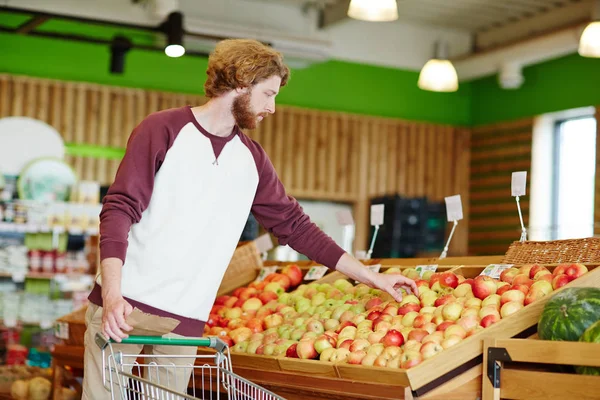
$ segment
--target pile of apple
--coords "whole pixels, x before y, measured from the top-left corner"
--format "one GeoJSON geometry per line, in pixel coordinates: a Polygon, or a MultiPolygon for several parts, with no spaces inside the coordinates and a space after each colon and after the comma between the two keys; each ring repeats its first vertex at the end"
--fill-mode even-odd
{"type": "Polygon", "coordinates": [[[233,352],[279,356],[395,368],[410,368],[416,365],[504,318],[587,272],[587,268],[582,264],[560,265],[552,272],[543,266],[531,265],[504,270],[498,280],[484,275],[470,280],[450,272],[437,273],[427,272],[421,278],[415,269],[390,268],[384,273],[401,273],[416,280],[419,290],[419,296],[405,293],[402,301],[398,303],[388,294],[360,283],[355,286],[345,279],[340,279],[331,284],[310,283],[301,285],[291,293],[280,292],[277,300],[271,300],[254,310],[240,310],[254,316],[243,325],[237,326],[230,318],[227,335],[234,342],[233,352]]]}
{"type": "Polygon", "coordinates": [[[276,304],[280,294],[296,287],[301,283],[303,278],[302,271],[297,265],[292,264],[283,268],[281,273],[272,273],[266,276],[263,281],[251,283],[247,286],[235,289],[231,295],[223,295],[216,298],[203,332],[205,336],[217,336],[233,347],[233,342],[228,333],[238,328],[247,326],[254,331],[258,330],[262,331],[265,324],[264,318],[272,312],[263,310],[259,311],[266,303],[276,304]]]}

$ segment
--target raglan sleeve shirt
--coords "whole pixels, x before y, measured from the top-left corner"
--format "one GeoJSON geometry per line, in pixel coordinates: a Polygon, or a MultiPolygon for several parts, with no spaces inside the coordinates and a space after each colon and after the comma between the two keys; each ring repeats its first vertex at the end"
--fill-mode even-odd
{"type": "Polygon", "coordinates": [[[295,199],[287,194],[269,158],[262,148],[256,143],[259,149],[257,161],[259,172],[259,183],[251,211],[262,226],[277,237],[280,244],[289,246],[313,260],[334,270],[345,251],[335,243],[335,241],[314,224],[295,199]]]}
{"type": "Polygon", "coordinates": [[[100,254],[101,260],[112,257],[119,258],[124,264],[128,245],[128,237],[131,225],[140,221],[143,212],[148,206],[152,193],[155,175],[163,161],[167,150],[172,142],[172,134],[159,115],[151,115],[140,123],[133,131],[128,141],[125,155],[119,167],[114,181],[103,200],[103,206],[100,216],[100,254]]]}

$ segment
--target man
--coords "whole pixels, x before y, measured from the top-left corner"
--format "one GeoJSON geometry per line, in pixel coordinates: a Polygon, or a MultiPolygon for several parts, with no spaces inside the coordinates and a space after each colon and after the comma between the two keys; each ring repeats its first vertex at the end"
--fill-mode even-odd
{"type": "MultiPolygon", "coordinates": [[[[132,328],[124,321],[134,307],[146,313],[174,318],[180,322],[171,335],[202,336],[203,327],[249,212],[284,245],[288,245],[312,259],[355,279],[388,292],[399,301],[402,295],[396,290],[401,287],[417,293],[415,282],[400,275],[386,275],[370,272],[312,223],[294,198],[288,197],[268,157],[260,145],[242,133],[241,129],[254,129],[264,118],[275,112],[275,100],[280,88],[286,85],[289,73],[280,53],[254,40],[227,40],[219,43],[209,58],[205,91],[208,102],[202,106],[166,110],[150,115],[135,128],[129,140],[126,153],[114,181],[105,198],[101,216],[100,234],[101,277],[91,293],[87,321],[84,386],[84,398],[98,398],[102,382],[100,352],[92,341],[97,331],[120,342],[132,328]]],[[[156,348],[153,353],[195,354],[195,349],[156,348]]],[[[185,390],[189,377],[189,373],[178,377],[177,391],[185,390]]],[[[139,353],[141,346],[115,345],[129,353],[139,353]]]]}

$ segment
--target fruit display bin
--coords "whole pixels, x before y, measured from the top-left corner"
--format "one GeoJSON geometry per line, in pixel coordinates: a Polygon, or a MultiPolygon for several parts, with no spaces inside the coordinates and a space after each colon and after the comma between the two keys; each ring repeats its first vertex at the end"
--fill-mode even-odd
{"type": "MultiPolygon", "coordinates": [[[[237,373],[261,384],[282,395],[291,398],[330,398],[336,392],[335,398],[424,399],[477,399],[481,394],[481,383],[484,339],[504,339],[529,336],[534,331],[545,304],[551,296],[547,296],[539,299],[516,312],[481,330],[451,347],[409,369],[402,369],[348,364],[344,362],[329,362],[272,356],[232,353],[232,363],[237,373]]],[[[595,265],[587,265],[589,272],[556,290],[552,294],[570,287],[600,287],[600,269],[595,265]]],[[[487,265],[438,265],[438,272],[450,271],[468,278],[474,278],[481,274],[487,265]]],[[[381,262],[383,271],[396,266],[402,269],[414,267],[415,262],[402,265],[391,260],[372,260],[381,262]]],[[[340,278],[347,278],[338,272],[333,272],[316,282],[321,283],[331,283],[340,278]]],[[[556,265],[546,265],[548,270],[553,271],[556,265]]]]}
{"type": "Polygon", "coordinates": [[[555,365],[575,365],[595,367],[600,367],[600,345],[592,343],[535,340],[534,338],[522,339],[509,339],[487,338],[484,342],[484,350],[482,388],[483,400],[517,399],[539,400],[557,400],[570,399],[585,400],[600,399],[600,376],[580,375],[563,371],[556,371],[555,365]]]}

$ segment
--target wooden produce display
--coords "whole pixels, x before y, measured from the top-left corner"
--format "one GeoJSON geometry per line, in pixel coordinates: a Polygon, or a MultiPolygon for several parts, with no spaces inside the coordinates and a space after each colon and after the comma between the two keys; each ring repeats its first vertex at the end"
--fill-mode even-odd
{"type": "Polygon", "coordinates": [[[585,400],[600,399],[600,376],[582,375],[571,373],[551,371],[549,365],[574,365],[600,367],[600,345],[593,343],[536,340],[532,338],[524,339],[508,339],[486,338],[484,342],[484,355],[482,384],[483,400],[513,399],[518,400],[559,400],[570,399],[585,400]]]}
{"type": "MultiPolygon", "coordinates": [[[[475,333],[453,346],[409,369],[395,369],[391,368],[348,364],[344,362],[330,362],[273,356],[232,353],[232,363],[236,372],[246,378],[268,387],[275,392],[290,398],[331,398],[335,386],[340,388],[334,398],[361,398],[397,399],[408,398],[433,399],[477,399],[481,394],[481,381],[484,340],[489,339],[497,340],[527,336],[536,326],[544,306],[550,295],[537,300],[516,312],[475,333]]],[[[569,287],[600,287],[600,269],[593,265],[588,265],[589,272],[553,292],[554,293],[569,287]]],[[[485,265],[468,266],[464,265],[439,265],[438,272],[451,271],[466,278],[476,278],[485,269],[485,265]]],[[[334,272],[323,278],[317,283],[331,283],[343,277],[340,273],[334,272]]],[[[382,271],[399,264],[387,260],[382,260],[382,271]]],[[[551,271],[557,266],[548,264],[547,269],[551,271]]]]}

